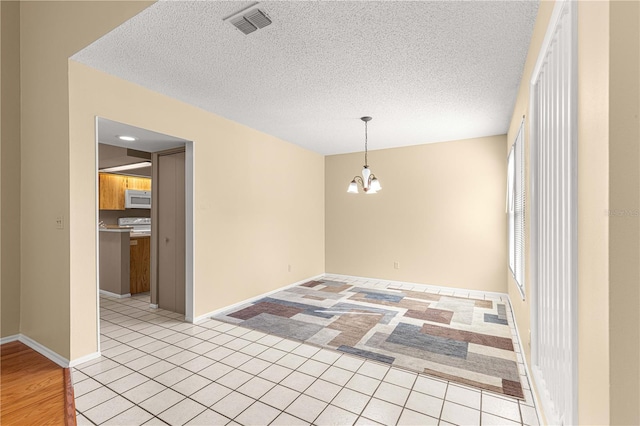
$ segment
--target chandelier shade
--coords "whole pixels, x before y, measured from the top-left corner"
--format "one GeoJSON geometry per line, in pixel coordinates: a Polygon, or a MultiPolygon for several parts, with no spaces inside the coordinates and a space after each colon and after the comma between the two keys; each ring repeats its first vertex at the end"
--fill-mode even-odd
{"type": "Polygon", "coordinates": [[[360,176],[355,176],[348,186],[347,193],[359,193],[358,186],[360,185],[366,194],[374,194],[383,188],[376,176],[371,171],[368,164],[368,122],[372,120],[373,117],[366,116],[360,118],[365,124],[365,163],[360,176]]]}

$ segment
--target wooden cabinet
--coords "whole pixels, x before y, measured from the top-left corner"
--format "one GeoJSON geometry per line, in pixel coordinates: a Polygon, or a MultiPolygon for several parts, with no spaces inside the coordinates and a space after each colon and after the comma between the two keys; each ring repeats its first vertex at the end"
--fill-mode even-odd
{"type": "Polygon", "coordinates": [[[151,179],[149,178],[130,176],[126,176],[127,180],[126,189],[144,190],[151,191],[151,179]]]}
{"type": "Polygon", "coordinates": [[[149,178],[105,173],[99,173],[99,210],[125,210],[125,189],[147,190],[151,190],[151,179],[149,178]]]}
{"type": "Polygon", "coordinates": [[[145,236],[143,237],[131,237],[130,242],[130,293],[133,294],[150,291],[150,236],[145,236]]]}

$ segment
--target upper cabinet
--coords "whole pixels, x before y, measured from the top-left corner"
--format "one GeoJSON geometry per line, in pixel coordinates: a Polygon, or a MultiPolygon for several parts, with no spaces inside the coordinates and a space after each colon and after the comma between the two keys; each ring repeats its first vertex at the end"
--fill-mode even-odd
{"type": "Polygon", "coordinates": [[[147,190],[151,190],[151,179],[143,177],[121,175],[106,173],[99,173],[99,210],[125,210],[125,189],[147,190]]]}

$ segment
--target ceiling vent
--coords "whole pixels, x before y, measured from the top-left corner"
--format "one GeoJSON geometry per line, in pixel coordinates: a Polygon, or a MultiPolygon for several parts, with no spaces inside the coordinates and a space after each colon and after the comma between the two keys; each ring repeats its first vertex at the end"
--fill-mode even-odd
{"type": "Polygon", "coordinates": [[[246,35],[271,24],[272,22],[268,15],[262,10],[255,8],[257,3],[246,9],[244,9],[224,19],[226,22],[227,20],[239,30],[246,35]]]}

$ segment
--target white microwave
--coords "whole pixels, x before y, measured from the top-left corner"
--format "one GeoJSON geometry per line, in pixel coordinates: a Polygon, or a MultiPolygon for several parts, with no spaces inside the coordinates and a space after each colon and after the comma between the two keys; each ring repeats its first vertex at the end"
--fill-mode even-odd
{"type": "Polygon", "coordinates": [[[141,190],[134,190],[127,189],[125,192],[125,208],[140,209],[151,209],[151,191],[141,190]]]}

